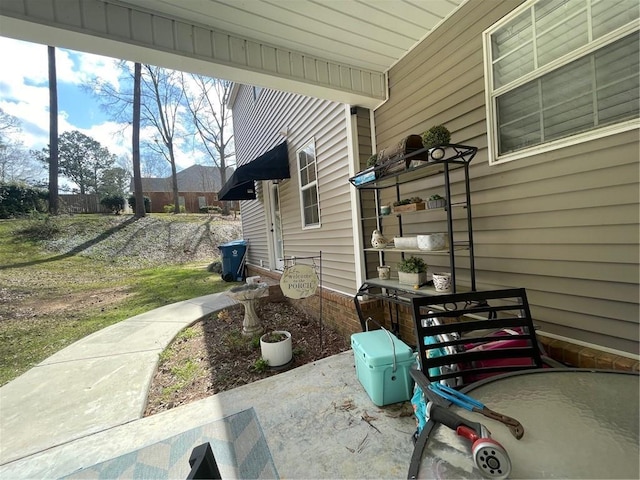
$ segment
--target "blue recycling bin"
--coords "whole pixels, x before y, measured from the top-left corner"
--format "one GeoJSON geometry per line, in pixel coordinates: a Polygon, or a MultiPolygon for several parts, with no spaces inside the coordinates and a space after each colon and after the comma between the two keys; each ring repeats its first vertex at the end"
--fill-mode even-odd
{"type": "Polygon", "coordinates": [[[247,242],[244,240],[235,240],[219,246],[221,251],[222,265],[222,279],[228,282],[235,281],[245,281],[245,259],[247,247],[247,242]]]}

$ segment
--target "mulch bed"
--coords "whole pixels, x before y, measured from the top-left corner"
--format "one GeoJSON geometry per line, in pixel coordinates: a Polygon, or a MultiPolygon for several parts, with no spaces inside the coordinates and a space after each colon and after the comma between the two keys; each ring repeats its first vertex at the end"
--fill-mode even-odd
{"type": "MultiPolygon", "coordinates": [[[[286,371],[286,369],[270,369],[258,372],[255,367],[260,355],[259,340],[242,336],[242,324],[245,312],[241,305],[237,305],[202,319],[178,336],[163,355],[153,379],[144,416],[150,415],[182,405],[286,371]],[[189,378],[185,380],[185,372],[190,372],[189,378]]],[[[350,349],[349,341],[329,327],[303,313],[286,301],[273,302],[263,298],[256,309],[265,331],[275,330],[287,330],[292,336],[294,358],[288,368],[294,368],[350,349]]]]}

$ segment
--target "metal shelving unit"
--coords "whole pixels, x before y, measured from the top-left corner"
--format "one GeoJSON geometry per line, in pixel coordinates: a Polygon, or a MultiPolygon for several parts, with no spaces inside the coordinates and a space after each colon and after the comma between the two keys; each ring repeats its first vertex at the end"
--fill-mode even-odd
{"type": "MultiPolygon", "coordinates": [[[[421,149],[405,154],[400,154],[381,165],[366,170],[349,179],[356,189],[360,190],[360,210],[363,234],[368,231],[365,225],[374,222],[378,229],[384,234],[382,222],[389,218],[395,218],[399,235],[403,234],[403,215],[425,214],[425,209],[418,212],[395,213],[385,216],[380,215],[380,190],[394,189],[396,199],[400,201],[405,185],[423,182],[426,178],[441,175],[443,179],[446,203],[444,208],[450,245],[449,250],[437,251],[428,251],[412,249],[388,248],[380,249],[364,248],[366,271],[366,279],[354,297],[354,302],[364,331],[366,327],[360,303],[362,297],[380,298],[389,304],[392,331],[398,335],[398,322],[393,323],[392,306],[395,305],[397,319],[399,305],[410,305],[412,296],[439,295],[431,284],[423,285],[416,289],[409,285],[399,284],[397,280],[382,280],[378,278],[376,269],[371,265],[385,265],[385,255],[391,253],[399,253],[403,259],[405,254],[425,256],[448,256],[452,282],[452,293],[458,293],[461,289],[456,280],[456,257],[463,252],[468,252],[470,284],[465,290],[475,291],[476,287],[471,202],[469,180],[469,165],[477,152],[477,147],[455,144],[446,145],[444,158],[433,161],[416,160],[416,158],[424,159],[428,154],[427,149],[421,149]],[[464,201],[451,202],[451,172],[463,169],[464,181],[464,201]],[[463,208],[466,214],[467,235],[463,240],[455,240],[453,208],[463,208]],[[361,199],[365,191],[373,191],[373,201],[366,202],[361,199]],[[377,254],[377,262],[371,259],[377,254]]],[[[369,238],[363,238],[363,245],[369,244],[369,238]]]]}

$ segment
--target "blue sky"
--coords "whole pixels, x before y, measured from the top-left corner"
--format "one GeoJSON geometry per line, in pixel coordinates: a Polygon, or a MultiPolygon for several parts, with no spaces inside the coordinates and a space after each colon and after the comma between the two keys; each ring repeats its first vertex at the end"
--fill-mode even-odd
{"type": "MultiPolygon", "coordinates": [[[[109,149],[111,153],[130,158],[131,144],[131,133],[123,135],[118,133],[126,126],[113,122],[103,113],[97,100],[82,90],[80,86],[90,78],[98,77],[117,86],[119,70],[115,59],[58,48],[56,52],[56,63],[58,83],[59,133],[67,131],[78,130],[96,140],[109,149]]],[[[19,139],[27,149],[40,150],[49,144],[49,103],[47,46],[0,37],[0,108],[21,120],[22,133],[19,139]]],[[[177,162],[179,170],[193,164],[198,155],[186,151],[177,153],[177,162]]],[[[144,138],[146,132],[142,132],[140,137],[144,138]]]]}

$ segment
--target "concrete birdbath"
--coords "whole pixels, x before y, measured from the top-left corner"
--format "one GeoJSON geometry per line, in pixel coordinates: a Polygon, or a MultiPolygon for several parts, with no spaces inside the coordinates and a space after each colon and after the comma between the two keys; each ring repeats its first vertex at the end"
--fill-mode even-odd
{"type": "Polygon", "coordinates": [[[260,323],[260,320],[256,312],[255,308],[257,300],[268,295],[268,283],[255,283],[234,287],[227,291],[227,295],[233,299],[243,304],[245,314],[243,322],[243,327],[242,334],[246,336],[252,336],[263,332],[263,328],[260,323]]]}

